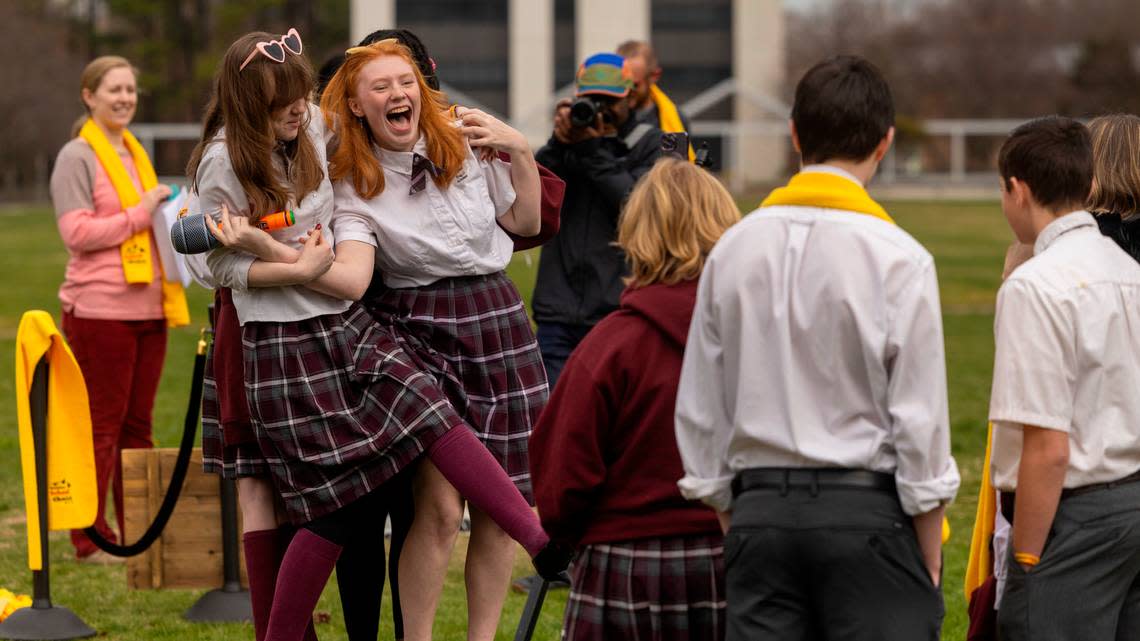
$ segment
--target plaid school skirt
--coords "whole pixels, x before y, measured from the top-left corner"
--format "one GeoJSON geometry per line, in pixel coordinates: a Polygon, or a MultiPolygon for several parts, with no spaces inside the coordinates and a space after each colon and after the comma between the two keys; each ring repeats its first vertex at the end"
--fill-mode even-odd
{"type": "Polygon", "coordinates": [[[693,535],[680,537],[652,538],[618,543],[588,545],[579,551],[571,566],[571,585],[561,638],[568,641],[598,641],[620,639],[643,641],[721,641],[725,635],[725,577],[723,555],[723,538],[719,535],[693,535]]]}
{"type": "Polygon", "coordinates": [[[215,289],[214,316],[214,338],[208,352],[204,375],[202,401],[202,459],[205,472],[218,474],[227,479],[268,476],[269,470],[256,439],[249,414],[244,383],[240,326],[229,288],[215,289]]]}
{"type": "Polygon", "coordinates": [[[340,508],[379,487],[426,451],[431,444],[450,429],[464,424],[428,374],[409,357],[390,334],[358,303],[345,312],[288,323],[250,322],[242,327],[247,396],[257,438],[290,521],[301,524],[340,508]]]}
{"type": "Polygon", "coordinates": [[[381,325],[391,328],[399,341],[430,372],[455,409],[499,463],[527,501],[533,504],[528,451],[529,435],[548,399],[548,384],[538,347],[525,307],[513,284],[502,271],[488,275],[446,278],[426,286],[395,289],[385,288],[372,294],[365,301],[381,325]]]}

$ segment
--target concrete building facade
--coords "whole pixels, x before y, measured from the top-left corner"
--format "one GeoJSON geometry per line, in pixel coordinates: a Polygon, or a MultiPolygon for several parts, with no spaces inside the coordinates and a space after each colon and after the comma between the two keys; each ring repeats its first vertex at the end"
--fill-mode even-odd
{"type": "Polygon", "coordinates": [[[787,136],[769,133],[777,121],[789,115],[780,111],[778,98],[784,93],[784,12],[782,0],[351,0],[351,33],[354,41],[387,24],[411,29],[423,39],[439,67],[440,76],[453,100],[482,106],[508,119],[527,134],[533,145],[541,145],[549,135],[551,106],[572,82],[578,63],[593,53],[614,50],[620,42],[631,39],[648,40],[654,45],[664,71],[661,86],[679,106],[708,95],[710,89],[728,87],[721,99],[694,101],[701,111],[688,114],[698,132],[694,139],[708,141],[720,168],[731,174],[734,185],[770,180],[786,169],[787,136]]]}

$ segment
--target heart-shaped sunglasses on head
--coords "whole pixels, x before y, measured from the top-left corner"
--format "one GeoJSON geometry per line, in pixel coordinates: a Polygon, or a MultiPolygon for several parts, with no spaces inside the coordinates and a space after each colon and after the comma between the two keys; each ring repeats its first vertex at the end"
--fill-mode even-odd
{"type": "Polygon", "coordinates": [[[283,63],[287,52],[297,55],[301,54],[303,50],[302,40],[296,28],[290,28],[287,33],[277,40],[264,41],[256,43],[253,50],[239,68],[239,72],[249,65],[259,53],[275,63],[283,63]]]}

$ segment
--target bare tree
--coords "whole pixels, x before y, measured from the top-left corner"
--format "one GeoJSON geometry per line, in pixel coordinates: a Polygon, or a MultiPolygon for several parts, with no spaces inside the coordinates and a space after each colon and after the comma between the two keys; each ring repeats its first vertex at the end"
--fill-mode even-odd
{"type": "Polygon", "coordinates": [[[900,114],[916,118],[957,117],[961,118],[1022,117],[1055,112],[1085,115],[1112,110],[1137,110],[1140,106],[1140,88],[1136,41],[1132,28],[1140,19],[1140,4],[1132,0],[1000,0],[933,0],[905,5],[879,0],[842,0],[793,18],[789,26],[789,78],[797,78],[811,63],[830,53],[859,53],[876,63],[890,80],[900,114]]]}
{"type": "Polygon", "coordinates": [[[0,121],[5,123],[5,134],[0,139],[0,193],[7,198],[43,197],[51,159],[69,136],[71,125],[84,112],[79,97],[79,76],[84,63],[81,57],[69,52],[68,25],[36,4],[17,0],[0,3],[0,39],[7,44],[6,58],[17,63],[0,65],[0,85],[10,89],[0,94],[0,121]]]}

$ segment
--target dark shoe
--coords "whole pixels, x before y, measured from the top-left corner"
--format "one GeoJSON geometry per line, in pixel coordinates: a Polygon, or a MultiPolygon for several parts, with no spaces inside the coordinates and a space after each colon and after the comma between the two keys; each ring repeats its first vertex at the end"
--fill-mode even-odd
{"type": "Polygon", "coordinates": [[[566,571],[573,556],[573,550],[561,544],[551,541],[531,559],[537,574],[549,582],[567,581],[566,571]]]}
{"type": "MultiPolygon", "coordinates": [[[[512,582],[511,587],[515,592],[526,594],[539,585],[542,580],[538,575],[530,575],[518,579],[512,582]]],[[[562,589],[566,589],[570,586],[568,573],[563,578],[558,580],[547,583],[547,590],[562,589]]]]}

